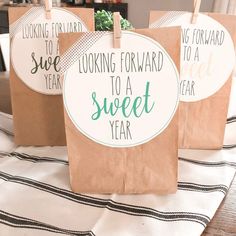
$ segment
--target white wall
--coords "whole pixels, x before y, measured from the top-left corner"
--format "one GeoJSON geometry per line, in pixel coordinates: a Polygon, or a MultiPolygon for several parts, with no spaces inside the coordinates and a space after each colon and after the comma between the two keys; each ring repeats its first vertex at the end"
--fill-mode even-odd
{"type": "MultiPolygon", "coordinates": [[[[135,28],[143,28],[148,26],[149,12],[151,10],[185,10],[192,11],[193,7],[193,0],[125,0],[122,2],[127,2],[128,4],[128,18],[135,28]]],[[[213,3],[214,0],[203,0],[201,6],[201,11],[211,11],[213,3]]]]}

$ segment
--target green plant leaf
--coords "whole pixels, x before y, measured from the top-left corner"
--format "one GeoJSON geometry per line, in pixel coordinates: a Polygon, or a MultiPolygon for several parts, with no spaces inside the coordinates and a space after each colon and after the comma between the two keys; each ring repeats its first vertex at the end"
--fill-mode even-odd
{"type": "MultiPolygon", "coordinates": [[[[102,10],[98,10],[95,14],[95,30],[98,31],[112,31],[113,29],[113,13],[109,11],[102,10]]],[[[121,29],[124,30],[128,30],[133,29],[133,28],[130,22],[127,20],[121,17],[120,23],[121,25],[121,29]]]]}

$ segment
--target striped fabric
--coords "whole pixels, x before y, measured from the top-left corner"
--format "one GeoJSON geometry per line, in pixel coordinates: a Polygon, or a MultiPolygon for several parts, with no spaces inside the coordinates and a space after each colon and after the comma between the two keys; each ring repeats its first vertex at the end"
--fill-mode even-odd
{"type": "Polygon", "coordinates": [[[65,147],[16,147],[13,142],[12,120],[11,116],[0,113],[0,235],[7,236],[21,236],[82,235],[111,236],[137,236],[141,235],[190,236],[200,235],[212,218],[227,192],[234,177],[236,168],[236,116],[228,119],[224,149],[219,151],[183,150],[179,150],[179,175],[178,190],[176,194],[163,196],[151,195],[96,195],[76,194],[70,191],[67,155],[65,147]]]}

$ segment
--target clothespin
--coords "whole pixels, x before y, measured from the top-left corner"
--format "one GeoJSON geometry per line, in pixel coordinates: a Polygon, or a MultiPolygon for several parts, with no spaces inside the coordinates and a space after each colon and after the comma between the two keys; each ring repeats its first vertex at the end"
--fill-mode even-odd
{"type": "Polygon", "coordinates": [[[38,0],[32,0],[32,2],[35,6],[36,5],[38,4],[38,0]]]}
{"type": "Polygon", "coordinates": [[[46,19],[51,19],[51,12],[52,4],[52,0],[44,0],[45,2],[45,7],[46,15],[46,19]]]}
{"type": "Polygon", "coordinates": [[[113,40],[113,47],[116,48],[120,48],[121,32],[120,17],[120,13],[118,12],[114,12],[113,15],[113,35],[114,33],[113,40]]]}
{"type": "Polygon", "coordinates": [[[194,0],[194,11],[192,16],[192,20],[191,23],[194,24],[196,23],[200,8],[201,4],[201,0],[194,0]]]}

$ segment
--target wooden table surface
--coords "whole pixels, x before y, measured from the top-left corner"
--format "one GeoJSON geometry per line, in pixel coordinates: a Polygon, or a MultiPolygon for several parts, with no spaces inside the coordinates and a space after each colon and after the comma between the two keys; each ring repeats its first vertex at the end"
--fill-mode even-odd
{"type": "Polygon", "coordinates": [[[219,208],[214,217],[202,235],[203,236],[236,236],[236,176],[230,188],[230,189],[226,196],[224,200],[221,204],[219,208]]]}
{"type": "MultiPolygon", "coordinates": [[[[203,236],[236,236],[236,178],[235,178],[228,193],[219,208],[214,217],[202,235],[203,236]]],[[[0,72],[0,109],[2,108],[4,112],[11,112],[10,101],[9,96],[10,98],[9,83],[9,79],[5,79],[9,77],[9,73],[0,72]],[[3,103],[2,105],[3,101],[5,101],[4,104],[3,103]]]]}

